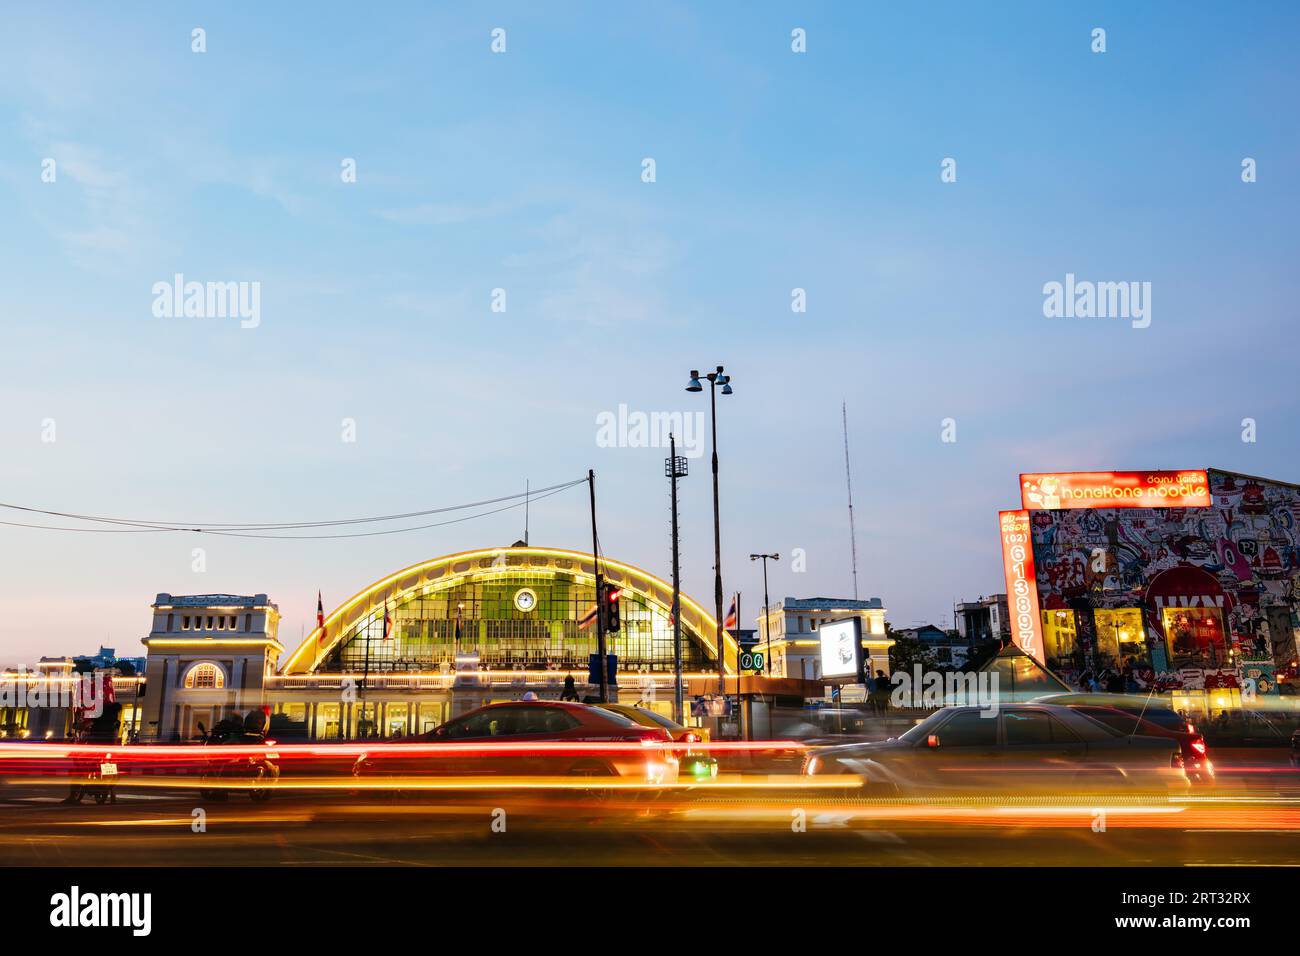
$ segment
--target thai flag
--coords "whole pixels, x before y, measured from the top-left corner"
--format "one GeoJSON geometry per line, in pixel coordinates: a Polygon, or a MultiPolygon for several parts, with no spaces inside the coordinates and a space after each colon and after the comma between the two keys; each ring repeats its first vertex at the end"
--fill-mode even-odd
{"type": "Polygon", "coordinates": [[[387,640],[391,637],[393,626],[393,619],[389,609],[388,603],[386,600],[385,605],[383,625],[383,640],[387,640]]]}
{"type": "Polygon", "coordinates": [[[325,641],[326,633],[323,606],[320,590],[318,590],[317,625],[319,632],[319,642],[323,643],[325,641]]]}
{"type": "Polygon", "coordinates": [[[738,612],[737,607],[738,599],[738,595],[734,595],[724,621],[724,630],[733,630],[737,628],[738,624],[738,612]]]}
{"type": "Polygon", "coordinates": [[[579,630],[585,630],[595,623],[598,613],[598,606],[594,603],[589,610],[579,620],[578,624],[579,630]]]}

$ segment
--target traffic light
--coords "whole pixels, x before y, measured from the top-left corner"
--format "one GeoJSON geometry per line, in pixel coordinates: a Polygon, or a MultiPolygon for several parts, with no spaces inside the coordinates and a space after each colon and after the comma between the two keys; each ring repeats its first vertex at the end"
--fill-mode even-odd
{"type": "Polygon", "coordinates": [[[599,612],[602,616],[604,624],[604,632],[610,633],[619,631],[621,626],[619,600],[622,593],[621,588],[607,583],[602,584],[603,592],[599,601],[600,608],[599,612]]]}

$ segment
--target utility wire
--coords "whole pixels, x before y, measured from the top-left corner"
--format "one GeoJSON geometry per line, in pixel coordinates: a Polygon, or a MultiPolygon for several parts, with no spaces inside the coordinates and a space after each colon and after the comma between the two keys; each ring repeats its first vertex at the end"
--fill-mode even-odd
{"type": "Polygon", "coordinates": [[[106,517],[41,509],[0,502],[0,508],[67,519],[126,526],[109,528],[85,528],[2,521],[0,525],[48,530],[88,533],[110,533],[187,532],[243,537],[295,539],[316,539],[371,536],[426,529],[493,514],[519,506],[534,498],[541,499],[584,483],[586,478],[541,488],[538,493],[529,491],[457,505],[400,514],[310,522],[254,523],[175,522],[106,517]],[[257,534],[253,532],[345,526],[405,519],[458,511],[503,502],[514,502],[506,506],[447,521],[396,529],[332,535],[289,535],[257,534]]]}

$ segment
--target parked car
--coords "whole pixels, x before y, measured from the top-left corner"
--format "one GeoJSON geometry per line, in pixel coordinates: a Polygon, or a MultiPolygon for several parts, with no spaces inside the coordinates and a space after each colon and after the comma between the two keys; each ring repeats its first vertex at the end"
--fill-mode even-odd
{"type": "Polygon", "coordinates": [[[585,704],[538,700],[495,703],[473,710],[421,736],[380,744],[358,757],[353,769],[354,776],[548,776],[618,777],[643,783],[672,783],[678,778],[678,759],[668,745],[672,738],[663,727],[645,727],[620,714],[585,704]],[[621,745],[596,747],[592,744],[621,745]]]}
{"type": "Polygon", "coordinates": [[[1186,790],[1188,783],[1178,742],[1172,739],[1122,734],[1065,706],[1046,704],[1013,704],[991,712],[975,706],[943,708],[899,736],[882,742],[851,744],[818,749],[805,757],[805,774],[854,774],[861,778],[869,794],[892,795],[932,792],[1024,793],[1031,792],[1089,792],[1099,789],[1139,790],[1162,792],[1186,790]]]}
{"type": "MultiPolygon", "coordinates": [[[[642,726],[661,728],[668,732],[672,740],[677,743],[702,743],[708,740],[708,730],[687,727],[665,716],[647,708],[631,705],[609,703],[596,706],[626,717],[642,726]]],[[[679,774],[698,780],[717,778],[719,761],[706,750],[689,750],[677,752],[679,764],[679,774]]]]}

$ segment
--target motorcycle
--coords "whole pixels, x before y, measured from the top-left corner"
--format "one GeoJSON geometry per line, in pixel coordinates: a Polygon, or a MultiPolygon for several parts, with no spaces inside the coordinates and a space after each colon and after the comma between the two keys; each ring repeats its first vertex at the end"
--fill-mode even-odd
{"type": "MultiPolygon", "coordinates": [[[[268,800],[280,773],[276,760],[279,755],[269,749],[263,752],[229,757],[223,755],[210,760],[202,775],[202,782],[208,783],[241,780],[251,800],[259,803],[268,800]]],[[[223,718],[209,732],[201,722],[198,726],[204,745],[273,746],[274,741],[268,741],[265,734],[266,716],[261,710],[253,710],[242,719],[237,716],[223,718]]],[[[206,800],[225,801],[230,787],[201,787],[200,794],[206,800]]]]}

